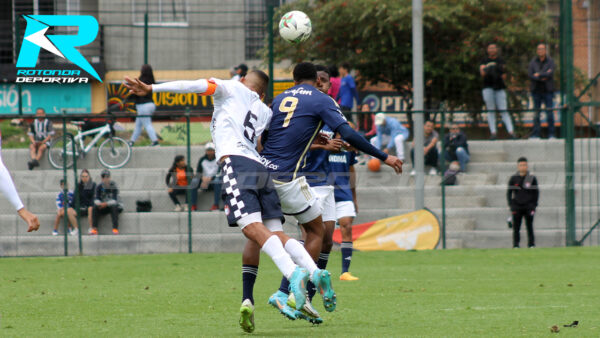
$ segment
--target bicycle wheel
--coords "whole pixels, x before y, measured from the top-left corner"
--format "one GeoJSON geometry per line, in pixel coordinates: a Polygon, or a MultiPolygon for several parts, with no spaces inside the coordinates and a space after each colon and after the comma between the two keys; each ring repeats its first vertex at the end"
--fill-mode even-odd
{"type": "Polygon", "coordinates": [[[119,137],[109,137],[101,143],[98,149],[98,159],[103,166],[110,169],[114,169],[119,168],[123,166],[127,163],[130,158],[131,154],[131,149],[128,143],[123,139],[119,137]]]}
{"type": "Polygon", "coordinates": [[[50,163],[54,168],[59,169],[64,169],[64,161],[66,157],[66,162],[67,168],[71,168],[73,166],[74,158],[77,154],[78,148],[75,154],[73,152],[73,145],[71,137],[66,139],[66,153],[63,146],[64,145],[63,138],[59,137],[51,141],[50,147],[48,149],[48,159],[50,163]]]}

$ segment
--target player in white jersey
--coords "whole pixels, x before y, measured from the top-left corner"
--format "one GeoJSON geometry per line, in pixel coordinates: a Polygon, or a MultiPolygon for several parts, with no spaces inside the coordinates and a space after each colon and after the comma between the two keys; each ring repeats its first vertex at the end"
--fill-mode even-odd
{"type": "Polygon", "coordinates": [[[13,181],[8,170],[2,161],[1,152],[1,132],[0,135],[0,191],[9,201],[17,211],[18,215],[27,223],[29,232],[38,230],[40,225],[38,217],[25,208],[19,196],[13,181]]]}
{"type": "MultiPolygon", "coordinates": [[[[316,285],[320,285],[324,274],[299,242],[279,232],[275,235],[272,230],[282,229],[283,216],[277,194],[274,189],[270,174],[260,162],[256,147],[258,137],[270,122],[272,112],[260,100],[263,95],[269,80],[267,75],[260,71],[253,71],[239,81],[212,79],[202,79],[194,81],[177,81],[148,85],[136,79],[125,77],[125,84],[132,94],[144,96],[152,92],[196,93],[202,95],[212,95],[214,99],[214,111],[211,126],[211,132],[216,148],[216,153],[224,174],[222,194],[228,221],[231,226],[239,226],[246,237],[257,244],[273,261],[290,283],[290,289],[296,298],[296,309],[302,308],[306,299],[306,285],[309,279],[316,285]]],[[[244,297],[240,310],[241,314],[240,325],[246,332],[254,331],[254,310],[253,299],[244,297]]]]}

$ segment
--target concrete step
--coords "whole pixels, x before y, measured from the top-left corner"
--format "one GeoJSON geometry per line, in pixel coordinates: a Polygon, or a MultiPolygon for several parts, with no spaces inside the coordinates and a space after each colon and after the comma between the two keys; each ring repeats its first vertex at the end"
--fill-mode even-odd
{"type": "MultiPolygon", "coordinates": [[[[119,230],[121,234],[155,235],[168,234],[188,234],[188,213],[162,212],[139,213],[131,212],[124,212],[119,215],[119,230]]],[[[0,215],[0,236],[44,236],[51,235],[55,220],[55,214],[37,214],[40,221],[40,230],[28,234],[26,224],[16,215],[0,215]]],[[[224,212],[193,212],[191,215],[192,229],[193,234],[232,234],[241,232],[238,227],[229,227],[224,212]]],[[[112,235],[112,226],[110,215],[104,215],[100,220],[98,228],[100,235],[112,235]]],[[[294,220],[290,219],[284,225],[285,232],[296,235],[300,233],[294,220]]],[[[79,228],[86,237],[90,227],[88,217],[80,217],[79,222],[79,228]]],[[[59,222],[59,232],[64,235],[64,221],[59,222]]]]}
{"type": "MultiPolygon", "coordinates": [[[[189,235],[171,234],[163,234],[161,235],[115,235],[82,236],[82,255],[129,254],[172,253],[186,253],[189,249],[189,235]]],[[[59,256],[64,255],[64,237],[46,236],[0,236],[0,257],[13,256],[59,256]]],[[[192,239],[192,252],[242,252],[246,239],[239,230],[237,234],[193,234],[192,239]]],[[[68,249],[69,255],[79,255],[78,237],[68,237],[68,249]]]]}
{"type": "MultiPolygon", "coordinates": [[[[172,163],[174,157],[179,154],[187,157],[187,151],[186,147],[181,146],[147,147],[133,147],[131,157],[129,161],[123,168],[169,168],[172,163]]],[[[2,149],[2,155],[3,161],[9,170],[27,170],[27,164],[29,157],[29,149],[2,149]]],[[[97,158],[97,148],[93,148],[85,157],[80,157],[77,162],[77,168],[103,168],[97,158]]],[[[195,168],[198,160],[203,156],[205,152],[203,146],[191,146],[191,157],[192,161],[187,161],[195,168]]],[[[40,161],[40,167],[33,170],[54,169],[47,160],[47,152],[40,161]]]]}
{"type": "MultiPolygon", "coordinates": [[[[462,244],[462,248],[478,248],[482,249],[499,248],[510,248],[513,246],[512,239],[512,230],[508,229],[504,230],[492,230],[482,231],[482,230],[458,232],[451,232],[447,233],[447,238],[461,240],[462,244]]],[[[543,230],[535,229],[534,234],[536,247],[560,247],[565,245],[565,230],[543,230]]],[[[520,248],[527,248],[527,240],[526,229],[521,229],[521,235],[520,248]]]]}
{"type": "MultiPolygon", "coordinates": [[[[151,200],[153,207],[152,211],[159,212],[166,212],[174,210],[174,205],[165,189],[164,191],[121,191],[120,194],[125,212],[136,212],[136,200],[151,200]]],[[[29,210],[35,213],[55,213],[57,209],[56,204],[56,199],[58,191],[54,192],[37,192],[21,193],[20,197],[29,210]]],[[[207,192],[199,192],[197,204],[200,210],[209,210],[213,203],[213,191],[207,192]]],[[[0,214],[10,214],[14,212],[12,205],[8,203],[2,203],[0,206],[0,214]]],[[[185,197],[182,195],[177,197],[183,206],[185,202],[185,197]]]]}

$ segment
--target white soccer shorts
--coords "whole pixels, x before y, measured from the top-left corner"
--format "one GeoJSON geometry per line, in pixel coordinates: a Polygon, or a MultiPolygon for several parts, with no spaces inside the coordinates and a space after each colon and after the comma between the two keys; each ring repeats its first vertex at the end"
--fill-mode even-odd
{"type": "Polygon", "coordinates": [[[330,221],[336,222],[336,206],[334,194],[334,190],[333,186],[316,186],[312,188],[316,194],[321,204],[322,210],[322,218],[323,222],[330,221]]]}
{"type": "Polygon", "coordinates": [[[320,215],[322,210],[316,194],[306,181],[305,177],[300,177],[292,181],[285,183],[274,180],[276,190],[280,200],[282,212],[287,215],[294,216],[300,224],[304,224],[316,218],[320,215]]]}
{"type": "Polygon", "coordinates": [[[339,201],[341,202],[336,202],[335,206],[336,208],[336,216],[338,220],[345,217],[356,217],[356,213],[354,203],[351,201],[339,201]]]}

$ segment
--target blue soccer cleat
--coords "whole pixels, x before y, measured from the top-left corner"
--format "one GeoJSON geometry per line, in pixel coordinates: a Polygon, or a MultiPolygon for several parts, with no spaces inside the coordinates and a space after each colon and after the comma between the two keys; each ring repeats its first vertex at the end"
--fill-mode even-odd
{"type": "Polygon", "coordinates": [[[278,291],[269,297],[268,303],[277,309],[286,317],[291,320],[295,320],[296,318],[295,314],[295,310],[289,307],[286,303],[287,303],[288,295],[278,290],[278,291]]]}
{"type": "MultiPolygon", "coordinates": [[[[297,266],[289,280],[289,288],[290,292],[294,295],[295,301],[295,309],[300,311],[306,302],[307,298],[307,292],[306,288],[309,278],[309,274],[307,270],[303,268],[298,267],[297,266]]],[[[287,297],[286,300],[287,303],[287,297]]]]}
{"type": "Polygon", "coordinates": [[[322,296],[323,300],[323,304],[326,311],[331,312],[335,311],[336,305],[336,295],[332,287],[331,274],[327,270],[323,270],[317,269],[313,274],[312,279],[313,284],[318,288],[317,289],[322,296]]]}

